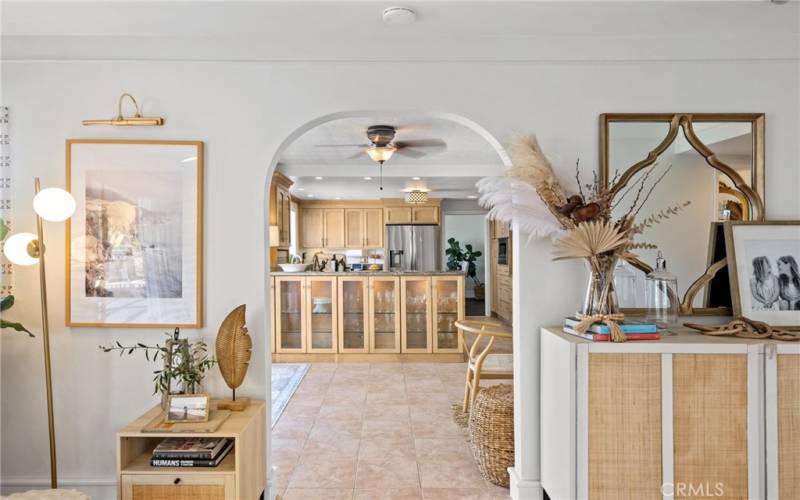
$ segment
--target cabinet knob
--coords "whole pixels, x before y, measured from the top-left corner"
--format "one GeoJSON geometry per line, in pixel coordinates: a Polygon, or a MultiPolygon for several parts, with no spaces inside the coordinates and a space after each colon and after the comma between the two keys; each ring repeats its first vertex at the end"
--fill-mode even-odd
{"type": "Polygon", "coordinates": [[[177,485],[178,484],[181,482],[181,478],[175,478],[173,482],[173,484],[177,485]]]}

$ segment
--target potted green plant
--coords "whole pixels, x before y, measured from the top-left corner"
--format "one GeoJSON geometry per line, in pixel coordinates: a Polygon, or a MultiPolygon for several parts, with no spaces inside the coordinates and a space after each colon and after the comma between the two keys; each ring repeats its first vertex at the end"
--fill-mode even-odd
{"type": "Polygon", "coordinates": [[[449,246],[445,251],[448,258],[447,265],[447,269],[451,271],[465,270],[468,277],[472,278],[475,298],[482,301],[485,297],[485,288],[483,284],[477,276],[477,271],[476,264],[477,258],[481,256],[483,252],[474,250],[471,244],[465,244],[463,249],[458,241],[451,237],[447,242],[449,246]]]}
{"type": "Polygon", "coordinates": [[[163,369],[153,371],[154,394],[161,393],[163,406],[171,394],[190,394],[197,393],[200,385],[208,370],[217,363],[215,359],[209,357],[206,344],[203,340],[190,341],[179,337],[179,331],[177,327],[172,334],[166,332],[167,340],[164,345],[157,344],[150,346],[142,343],[126,346],[117,341],[109,346],[98,346],[105,353],[118,351],[120,356],[124,354],[130,355],[137,351],[143,352],[146,360],[155,362],[163,359],[163,369]],[[173,381],[179,384],[177,388],[172,386],[173,381]]]}

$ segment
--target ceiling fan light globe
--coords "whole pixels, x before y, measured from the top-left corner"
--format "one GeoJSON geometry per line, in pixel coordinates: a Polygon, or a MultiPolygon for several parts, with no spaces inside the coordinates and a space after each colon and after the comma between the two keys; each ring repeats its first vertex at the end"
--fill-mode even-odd
{"type": "Polygon", "coordinates": [[[369,157],[375,162],[382,163],[389,160],[397,149],[395,146],[389,145],[384,146],[375,146],[369,147],[366,151],[369,157]]]}

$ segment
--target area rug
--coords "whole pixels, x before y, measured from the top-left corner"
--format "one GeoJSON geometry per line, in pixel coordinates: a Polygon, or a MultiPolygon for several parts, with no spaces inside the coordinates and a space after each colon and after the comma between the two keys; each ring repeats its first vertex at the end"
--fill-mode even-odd
{"type": "Polygon", "coordinates": [[[282,363],[273,363],[271,371],[272,377],[271,400],[272,404],[271,419],[271,428],[275,425],[290,399],[300,384],[303,378],[310,368],[310,364],[282,363]]]}

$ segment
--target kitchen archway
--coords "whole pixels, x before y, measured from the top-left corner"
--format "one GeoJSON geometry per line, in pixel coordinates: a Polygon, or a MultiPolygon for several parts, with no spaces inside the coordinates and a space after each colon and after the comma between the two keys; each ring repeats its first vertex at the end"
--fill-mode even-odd
{"type": "MultiPolygon", "coordinates": [[[[352,255],[347,254],[346,247],[358,247],[325,233],[340,233],[334,229],[339,228],[339,211],[354,220],[361,216],[362,224],[368,225],[366,215],[356,215],[355,210],[367,211],[371,208],[361,209],[357,206],[342,208],[353,196],[348,197],[350,186],[359,178],[363,181],[379,181],[379,187],[376,196],[397,194],[398,177],[426,182],[425,189],[432,188],[431,198],[464,186],[455,186],[473,174],[475,178],[490,175],[498,175],[510,165],[510,159],[498,140],[482,127],[471,120],[456,114],[440,112],[394,112],[361,110],[340,112],[323,116],[309,122],[297,129],[284,140],[270,163],[267,191],[268,215],[265,241],[272,243],[266,253],[270,265],[268,269],[273,270],[273,260],[286,261],[290,253],[300,253],[300,249],[311,247],[308,243],[299,244],[297,239],[304,241],[317,236],[321,246],[340,247],[348,263],[352,255]],[[491,164],[458,164],[460,182],[437,184],[439,176],[431,175],[433,171],[446,170],[446,166],[433,167],[432,163],[423,163],[419,169],[411,163],[401,164],[390,159],[382,166],[383,176],[379,165],[364,160],[357,168],[344,165],[331,166],[318,161],[314,164],[328,150],[313,142],[323,137],[334,143],[337,135],[330,132],[332,126],[338,125],[340,130],[352,134],[354,128],[366,129],[366,124],[398,123],[413,122],[417,125],[416,133],[449,131],[455,134],[457,129],[472,144],[479,143],[484,150],[491,152],[492,158],[491,164]],[[311,219],[306,219],[304,225],[292,205],[298,198],[303,206],[308,205],[304,210],[315,210],[319,207],[329,207],[335,213],[323,214],[329,208],[320,208],[321,230],[310,230],[311,219]],[[293,187],[304,191],[302,196],[287,185],[278,190],[273,187],[275,176],[283,174],[289,180],[294,178],[293,187]],[[343,182],[334,182],[331,168],[346,170],[343,182]],[[303,141],[316,149],[306,148],[308,160],[297,154],[298,149],[303,149],[303,141]],[[403,170],[401,175],[386,172],[401,166],[403,170]],[[365,175],[365,169],[371,169],[372,175],[365,175]],[[280,258],[277,250],[285,252],[280,258]],[[330,204],[321,204],[320,198],[330,204]],[[314,194],[308,191],[313,185],[314,194]],[[306,139],[310,136],[314,139],[310,142],[306,139]],[[323,217],[331,216],[330,222],[323,217]],[[280,201],[282,196],[286,196],[286,200],[280,201]],[[330,187],[326,181],[334,183],[330,187]]],[[[360,382],[365,392],[372,386],[367,378],[371,363],[364,363],[360,366],[340,365],[316,365],[308,375],[304,375],[303,368],[280,370],[276,375],[276,382],[280,382],[278,401],[274,401],[278,417],[282,419],[271,432],[270,447],[270,478],[271,490],[280,494],[294,482],[307,481],[309,477],[316,477],[313,467],[325,467],[321,462],[302,460],[303,453],[318,458],[332,452],[337,457],[352,456],[354,463],[354,480],[361,466],[361,446],[354,443],[363,437],[353,424],[336,418],[337,406],[347,407],[362,395],[357,388],[360,382]],[[338,382],[346,391],[339,401],[332,401],[327,390],[338,382]],[[341,440],[334,445],[325,446],[324,431],[341,440]],[[333,413],[324,422],[328,427],[324,428],[320,423],[322,413],[333,413]],[[320,384],[314,385],[309,381],[321,381],[327,392],[321,393],[320,384]],[[340,423],[341,429],[334,429],[328,424],[333,421],[340,423]],[[330,371],[337,371],[337,376],[330,375],[330,371]],[[336,366],[347,367],[347,370],[337,369],[336,366]],[[337,402],[347,403],[342,405],[332,404],[337,402]],[[356,451],[354,457],[352,449],[355,445],[356,451]],[[353,386],[349,389],[345,388],[349,384],[353,386]],[[285,411],[281,418],[280,411],[285,411]]],[[[298,303],[284,307],[292,295],[288,287],[283,294],[280,281],[274,295],[281,297],[267,306],[271,319],[272,346],[281,361],[307,361],[301,356],[295,357],[287,356],[285,351],[318,354],[321,361],[335,361],[343,356],[330,353],[343,352],[354,346],[343,344],[347,340],[337,339],[336,331],[336,294],[343,295],[341,279],[331,281],[326,277],[315,277],[301,283],[283,285],[294,287],[296,298],[308,309],[308,314],[299,312],[298,303]],[[332,316],[321,328],[311,323],[319,319],[310,312],[317,309],[332,316]],[[286,341],[283,334],[284,329],[295,335],[293,343],[286,341]],[[332,330],[332,335],[319,341],[315,340],[317,333],[330,334],[332,330]],[[282,326],[292,321],[296,322],[294,327],[286,329],[282,326]],[[278,311],[272,312],[277,303],[278,311]]],[[[435,390],[433,398],[455,400],[463,390],[464,365],[456,365],[446,373],[434,374],[433,364],[421,363],[420,371],[405,381],[405,390],[428,381],[434,388],[426,387],[422,390],[435,390]]],[[[436,225],[443,221],[448,212],[455,214],[467,212],[466,204],[474,202],[475,193],[457,199],[445,199],[437,206],[436,225]]],[[[386,404],[385,412],[359,416],[364,432],[369,435],[384,432],[392,433],[391,429],[378,429],[364,423],[368,418],[377,423],[396,417],[396,412],[401,405],[386,404]]],[[[415,428],[413,401],[408,401],[411,436],[436,436],[438,431],[420,423],[415,428]]],[[[484,257],[488,265],[497,257],[494,253],[497,228],[487,223],[484,235],[487,253],[484,257]]],[[[380,352],[380,347],[367,342],[366,325],[374,325],[374,318],[364,317],[361,323],[365,333],[362,338],[356,341],[356,347],[363,348],[365,352],[380,352]]],[[[497,279],[487,279],[485,294],[487,301],[487,311],[496,309],[497,301],[494,296],[497,279]]],[[[384,365],[375,363],[373,369],[381,373],[386,372],[388,381],[396,364],[389,362],[384,365]]],[[[401,142],[409,136],[407,127],[399,126],[396,141],[401,142]]],[[[268,270],[267,283],[267,297],[273,297],[273,276],[268,270]]],[[[273,355],[268,357],[266,379],[272,382],[273,355]]],[[[416,450],[409,450],[408,462],[423,460],[416,450]]],[[[398,352],[401,344],[411,352],[415,346],[406,343],[405,335],[401,340],[398,333],[398,352]]],[[[375,245],[364,245],[359,250],[367,249],[368,258],[381,254],[368,249],[375,245]]],[[[390,266],[388,249],[381,256],[382,265],[390,266]]],[[[368,297],[366,290],[359,300],[375,304],[375,297],[368,297]]],[[[444,264],[444,246],[440,245],[437,260],[444,264]]],[[[425,465],[421,462],[412,468],[422,476],[425,465]]],[[[382,214],[389,217],[391,207],[384,206],[382,214]]],[[[451,355],[461,356],[459,347],[451,350],[451,355]]],[[[354,240],[364,242],[366,237],[360,233],[354,240]]],[[[341,332],[346,330],[340,319],[338,325],[341,332]]],[[[347,359],[369,361],[363,357],[352,357],[347,359]]],[[[509,254],[513,253],[513,245],[506,245],[509,254]]],[[[348,471],[336,471],[340,475],[348,476],[348,471]]],[[[364,399],[368,404],[370,393],[366,393],[364,399]]],[[[365,404],[362,413],[372,409],[365,404]]],[[[352,418],[353,412],[341,410],[352,418]]],[[[351,238],[351,234],[344,234],[344,240],[351,238]]],[[[390,390],[386,394],[387,401],[391,399],[390,390]]],[[[339,315],[345,316],[344,305],[339,315]]],[[[299,280],[293,276],[285,280],[299,280]]],[[[273,400],[277,389],[273,386],[273,400]]],[[[310,260],[310,255],[305,255],[305,261],[310,260]]],[[[429,308],[426,315],[433,316],[429,308]]],[[[411,398],[420,396],[408,393],[411,398]]],[[[418,477],[418,484],[425,483],[418,477]]],[[[405,320],[410,317],[400,314],[405,320]]],[[[409,475],[414,475],[409,466],[409,475]]],[[[456,143],[462,139],[453,139],[456,143]]],[[[391,362],[395,360],[383,357],[391,362]]],[[[361,137],[363,143],[367,138],[361,137]]],[[[418,187],[412,183],[411,188],[418,187]]],[[[509,255],[512,262],[513,255],[509,255]]]]}

